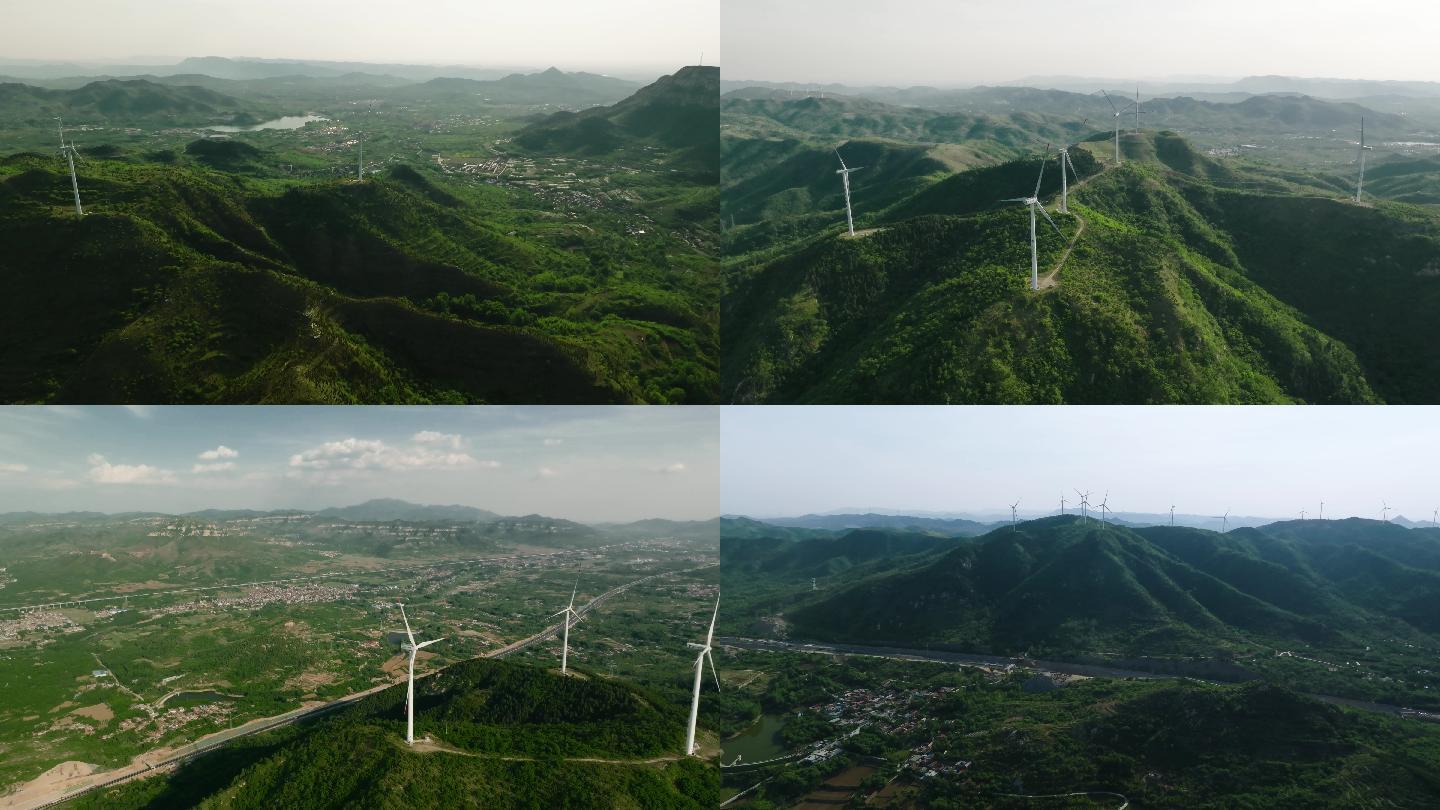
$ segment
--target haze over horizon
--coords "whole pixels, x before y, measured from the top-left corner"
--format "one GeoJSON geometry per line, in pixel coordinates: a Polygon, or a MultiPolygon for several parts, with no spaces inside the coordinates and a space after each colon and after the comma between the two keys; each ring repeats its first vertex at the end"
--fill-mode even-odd
{"type": "Polygon", "coordinates": [[[727,55],[725,78],[754,81],[948,87],[1007,83],[1034,76],[1159,77],[1235,77],[1274,75],[1367,80],[1440,81],[1440,66],[1433,58],[1432,32],[1440,25],[1440,7],[1414,0],[1386,4],[1386,19],[1405,23],[1397,26],[1357,14],[1353,5],[1332,0],[1253,3],[1240,0],[1216,0],[1202,4],[1161,4],[1122,0],[1039,0],[1024,7],[978,0],[906,0],[880,5],[853,0],[834,0],[818,14],[813,4],[777,4],[756,0],[727,0],[721,22],[727,55]],[[1382,37],[1366,27],[1384,28],[1382,37]]]}
{"type": "Polygon", "coordinates": [[[0,512],[185,512],[207,509],[314,509],[351,505],[375,498],[395,498],[424,504],[467,505],[509,515],[536,513],[583,522],[626,522],[645,518],[708,519],[717,516],[718,440],[714,407],[658,408],[653,413],[601,406],[451,407],[274,406],[261,408],[207,406],[133,407],[0,407],[0,512]]]}
{"type": "Polygon", "coordinates": [[[602,4],[565,0],[482,6],[460,0],[421,0],[401,5],[380,0],[310,0],[300,4],[278,0],[253,0],[241,5],[204,0],[179,4],[156,0],[80,0],[58,15],[53,5],[35,0],[10,0],[6,13],[7,25],[0,29],[0,59],[123,64],[155,64],[197,56],[215,56],[432,65],[530,66],[614,72],[660,69],[667,73],[681,65],[695,64],[703,50],[707,64],[719,64],[719,0],[616,0],[602,4]]]}
{"type": "Polygon", "coordinates": [[[1019,498],[1021,515],[1057,512],[1062,492],[1073,509],[1076,489],[1089,489],[1096,504],[1108,489],[1113,512],[1162,514],[1174,503],[1177,515],[1297,518],[1302,508],[1313,518],[1323,500],[1325,518],[1359,517],[1380,519],[1383,505],[1389,503],[1389,515],[1428,523],[1440,498],[1424,449],[1440,446],[1440,427],[1424,407],[1358,406],[1331,408],[1191,406],[1170,407],[1068,405],[1019,408],[1000,406],[840,406],[800,409],[769,406],[729,407],[721,412],[721,514],[757,517],[799,516],[859,507],[907,512],[994,514],[1019,498]]]}

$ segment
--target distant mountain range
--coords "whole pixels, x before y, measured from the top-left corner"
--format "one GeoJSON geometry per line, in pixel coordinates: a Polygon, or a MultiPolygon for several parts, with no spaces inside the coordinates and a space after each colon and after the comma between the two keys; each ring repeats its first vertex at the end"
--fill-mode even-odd
{"type": "Polygon", "coordinates": [[[276,110],[197,86],[159,84],[145,79],[110,79],[92,82],[73,90],[46,89],[22,84],[0,84],[0,119],[10,126],[27,125],[54,129],[56,117],[64,117],[75,123],[107,122],[132,125],[145,124],[167,126],[219,124],[249,125],[277,114],[276,110]]]}
{"type": "Polygon", "coordinates": [[[662,519],[646,519],[632,522],[598,524],[594,527],[572,521],[535,514],[523,516],[507,516],[487,510],[461,505],[424,505],[397,499],[374,499],[352,506],[311,510],[279,509],[275,510],[209,509],[173,515],[159,512],[104,513],[91,511],[59,513],[22,512],[0,513],[0,525],[53,520],[80,521],[100,521],[150,516],[191,518],[220,521],[283,516],[294,516],[365,523],[414,522],[467,522],[487,525],[491,534],[523,532],[570,532],[589,535],[596,535],[598,530],[611,534],[623,533],[664,534],[691,537],[718,534],[718,519],[703,521],[678,521],[662,519]]]}
{"type": "MultiPolygon", "coordinates": [[[[1255,76],[1238,79],[1218,79],[1139,81],[1129,79],[1064,76],[1032,76],[1000,84],[997,89],[1018,87],[1094,94],[1101,87],[1124,95],[1139,89],[1145,95],[1167,94],[1229,94],[1252,95],[1289,93],[1336,99],[1355,99],[1370,96],[1397,96],[1419,98],[1440,98],[1440,83],[1420,81],[1382,81],[1270,76],[1255,76]]],[[[890,86],[858,86],[833,83],[817,84],[755,80],[726,80],[722,86],[722,93],[752,87],[764,87],[790,92],[803,92],[901,97],[913,100],[948,94],[989,90],[984,85],[956,88],[915,85],[906,87],[890,86]]]]}

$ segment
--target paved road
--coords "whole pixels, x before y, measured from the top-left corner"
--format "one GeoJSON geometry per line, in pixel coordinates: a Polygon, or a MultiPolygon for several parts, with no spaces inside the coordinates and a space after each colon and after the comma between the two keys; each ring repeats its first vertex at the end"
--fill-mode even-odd
{"type": "MultiPolygon", "coordinates": [[[[153,759],[141,755],[133,764],[100,775],[107,779],[62,793],[38,798],[26,803],[10,806],[6,810],[39,810],[57,805],[93,791],[106,788],[169,766],[179,764],[241,738],[316,717],[353,704],[394,685],[383,684],[316,706],[300,708],[274,717],[257,719],[244,725],[218,732],[153,759]]],[[[577,610],[572,626],[612,597],[640,584],[679,573],[688,573],[711,566],[651,575],[611,589],[595,597],[577,610]]],[[[564,624],[562,620],[529,637],[475,658],[501,659],[553,637],[563,629],[564,624]]],[[[417,676],[417,680],[433,676],[434,673],[417,676]]]]}

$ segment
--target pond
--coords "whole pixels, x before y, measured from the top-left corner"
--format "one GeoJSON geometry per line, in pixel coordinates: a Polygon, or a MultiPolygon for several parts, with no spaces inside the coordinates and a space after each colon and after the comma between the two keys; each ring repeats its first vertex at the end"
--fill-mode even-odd
{"type": "Polygon", "coordinates": [[[735,737],[722,742],[722,761],[727,764],[733,761],[737,755],[743,757],[742,762],[757,762],[787,754],[787,749],[779,737],[779,733],[785,724],[782,716],[766,714],[758,722],[735,737]]]}
{"type": "Polygon", "coordinates": [[[317,115],[305,115],[303,116],[287,116],[248,126],[220,125],[210,126],[206,128],[211,131],[233,133],[266,130],[290,130],[297,129],[310,122],[328,120],[324,117],[317,115]]]}

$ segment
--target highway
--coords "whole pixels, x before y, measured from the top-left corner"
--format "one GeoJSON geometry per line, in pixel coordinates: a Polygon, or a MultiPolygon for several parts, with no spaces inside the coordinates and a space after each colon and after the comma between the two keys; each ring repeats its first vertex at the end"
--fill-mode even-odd
{"type": "MultiPolygon", "coordinates": [[[[317,717],[356,703],[396,684],[386,683],[318,705],[296,709],[273,717],[256,719],[237,727],[220,731],[152,759],[140,754],[130,765],[98,775],[106,777],[103,781],[92,783],[54,795],[46,796],[11,805],[0,803],[7,810],[38,810],[55,806],[85,794],[153,773],[168,766],[177,765],[218,748],[238,739],[317,717]]],[[[610,599],[634,587],[656,579],[705,569],[711,565],[702,567],[655,574],[618,586],[596,596],[577,610],[572,627],[610,599]]],[[[555,636],[565,627],[563,621],[548,626],[535,634],[505,646],[466,660],[487,659],[502,659],[555,636]]],[[[433,672],[417,676],[417,681],[437,674],[433,672]]]]}

